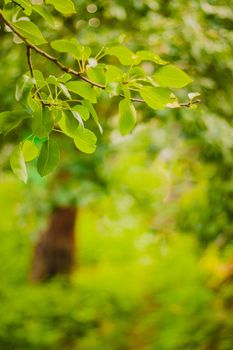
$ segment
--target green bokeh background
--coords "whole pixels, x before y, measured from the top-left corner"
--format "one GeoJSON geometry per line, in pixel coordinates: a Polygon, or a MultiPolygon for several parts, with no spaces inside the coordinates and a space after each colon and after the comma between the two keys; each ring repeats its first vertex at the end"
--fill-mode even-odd
{"type": "MultiPolygon", "coordinates": [[[[8,160],[14,141],[20,137],[16,130],[0,143],[0,277],[0,349],[5,350],[191,350],[231,350],[233,346],[233,203],[233,129],[232,125],[233,77],[233,16],[231,0],[195,0],[95,1],[96,9],[94,13],[88,12],[89,0],[76,1],[78,11],[76,15],[64,20],[56,14],[57,30],[53,31],[41,19],[39,26],[49,41],[73,33],[84,44],[92,46],[97,51],[104,43],[115,40],[135,50],[146,48],[186,70],[194,80],[190,87],[179,92],[181,99],[187,99],[187,92],[200,91],[202,101],[198,109],[152,111],[143,106],[138,106],[138,125],[132,134],[122,138],[116,129],[117,121],[117,100],[109,100],[103,95],[97,109],[106,133],[100,136],[96,155],[82,155],[64,144],[63,167],[71,172],[72,176],[67,184],[56,181],[56,173],[44,180],[37,175],[32,164],[28,186],[23,185],[10,173],[8,160]],[[66,204],[75,200],[78,208],[76,231],[77,239],[77,267],[70,280],[58,278],[44,284],[31,284],[29,277],[33,248],[54,203],[66,204]]],[[[12,44],[11,34],[1,31],[0,74],[0,109],[6,110],[16,103],[14,99],[15,83],[21,74],[27,71],[24,46],[12,44]]],[[[47,64],[39,57],[34,56],[35,64],[48,74],[56,72],[54,66],[47,64]]]]}

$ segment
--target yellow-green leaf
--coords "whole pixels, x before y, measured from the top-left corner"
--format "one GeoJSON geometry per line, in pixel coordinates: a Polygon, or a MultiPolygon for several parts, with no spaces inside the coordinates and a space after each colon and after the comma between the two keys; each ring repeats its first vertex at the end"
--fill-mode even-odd
{"type": "Polygon", "coordinates": [[[75,9],[74,4],[72,0],[46,0],[46,4],[50,4],[54,6],[55,9],[59,12],[63,14],[71,14],[76,12],[75,9]]]}
{"type": "Polygon", "coordinates": [[[140,95],[149,106],[154,109],[164,109],[164,108],[167,104],[171,102],[171,96],[170,98],[171,93],[169,89],[157,87],[152,87],[146,86],[141,89],[140,90],[140,95]]]}
{"type": "Polygon", "coordinates": [[[28,162],[32,161],[34,159],[38,156],[39,151],[37,147],[34,143],[34,142],[30,140],[26,140],[22,145],[22,151],[24,158],[25,161],[28,162]]]}
{"type": "Polygon", "coordinates": [[[63,39],[59,39],[61,40],[55,40],[51,42],[51,47],[55,50],[62,53],[70,53],[73,57],[77,59],[81,59],[81,45],[80,48],[73,42],[69,40],[63,39]]]}
{"type": "Polygon", "coordinates": [[[143,50],[136,52],[136,55],[139,57],[140,61],[150,61],[155,63],[159,65],[164,65],[168,62],[162,59],[157,55],[149,51],[143,50]]]}
{"type": "Polygon", "coordinates": [[[118,82],[122,81],[123,72],[117,67],[116,67],[112,65],[108,65],[107,67],[106,76],[106,84],[109,84],[113,82],[118,82]]]}
{"type": "Polygon", "coordinates": [[[31,21],[25,20],[21,20],[14,23],[14,27],[19,31],[21,35],[25,38],[31,43],[36,45],[40,45],[46,43],[46,41],[43,36],[41,32],[37,26],[33,23],[31,21]]]}
{"type": "Polygon", "coordinates": [[[121,64],[126,65],[137,65],[140,61],[140,59],[130,50],[126,47],[122,46],[118,45],[120,46],[114,46],[107,49],[106,48],[105,54],[110,55],[117,57],[121,64]]]}
{"type": "Polygon", "coordinates": [[[84,82],[75,81],[71,81],[67,83],[66,86],[68,90],[77,94],[81,96],[85,99],[89,100],[90,102],[95,103],[96,101],[96,95],[94,90],[91,86],[84,82]]]}
{"type": "Polygon", "coordinates": [[[91,154],[91,153],[95,152],[97,139],[94,133],[88,129],[83,128],[79,128],[75,133],[73,136],[75,145],[79,150],[85,153],[91,154]]]}
{"type": "Polygon", "coordinates": [[[153,78],[157,84],[158,84],[163,87],[180,88],[181,88],[192,82],[192,80],[187,74],[177,67],[173,65],[165,65],[167,66],[160,67],[156,70],[153,76],[153,78]]]}
{"type": "Polygon", "coordinates": [[[88,120],[90,116],[90,112],[89,111],[85,106],[81,105],[74,105],[76,106],[72,107],[72,111],[75,111],[79,113],[84,121],[88,120]]]}
{"type": "Polygon", "coordinates": [[[126,135],[127,134],[134,128],[136,121],[136,111],[133,105],[130,101],[129,99],[125,99],[119,102],[119,129],[122,135],[126,135]]]}

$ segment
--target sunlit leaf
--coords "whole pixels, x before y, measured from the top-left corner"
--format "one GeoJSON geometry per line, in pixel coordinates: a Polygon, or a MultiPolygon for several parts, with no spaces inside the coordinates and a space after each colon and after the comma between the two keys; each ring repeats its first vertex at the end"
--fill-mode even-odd
{"type": "Polygon", "coordinates": [[[81,59],[80,49],[74,43],[69,40],[63,39],[59,39],[61,40],[55,40],[50,43],[51,47],[55,50],[62,53],[70,53],[73,57],[77,59],[81,59]]]}
{"type": "Polygon", "coordinates": [[[46,43],[46,41],[43,36],[39,29],[33,22],[25,20],[21,20],[14,23],[15,28],[19,31],[22,36],[26,38],[29,42],[36,45],[40,45],[46,43]]]}
{"type": "Polygon", "coordinates": [[[84,128],[84,125],[81,115],[79,114],[80,113],[74,110],[72,110],[72,113],[75,119],[79,122],[80,126],[84,128]]]}
{"type": "Polygon", "coordinates": [[[75,9],[74,4],[72,0],[45,0],[46,4],[50,4],[54,6],[55,9],[59,12],[63,14],[71,14],[76,12],[75,9]]]}
{"type": "Polygon", "coordinates": [[[88,129],[83,128],[79,128],[75,133],[73,137],[74,138],[74,142],[77,148],[81,151],[89,154],[95,152],[97,139],[94,133],[88,129]]]}
{"type": "Polygon", "coordinates": [[[117,57],[121,64],[126,65],[134,65],[139,63],[140,61],[140,59],[130,50],[126,47],[122,46],[114,46],[107,49],[106,48],[105,54],[110,55],[117,57]]]}
{"type": "Polygon", "coordinates": [[[103,85],[105,84],[105,77],[104,66],[100,65],[97,66],[93,68],[91,67],[87,69],[87,75],[90,80],[103,85]]]}
{"type": "Polygon", "coordinates": [[[88,108],[84,107],[86,106],[80,105],[74,105],[76,106],[72,107],[72,111],[74,111],[78,112],[84,121],[88,120],[90,116],[90,112],[89,112],[88,108]]]}
{"type": "Polygon", "coordinates": [[[160,86],[165,87],[177,88],[181,88],[192,82],[192,80],[187,74],[177,67],[173,65],[165,65],[167,66],[160,67],[156,70],[153,76],[153,78],[160,86]]]}
{"type": "Polygon", "coordinates": [[[84,82],[76,81],[71,81],[67,83],[66,86],[68,90],[77,94],[88,100],[93,103],[97,102],[96,101],[96,95],[94,89],[88,84],[84,82]]]}
{"type": "Polygon", "coordinates": [[[59,86],[65,96],[69,99],[71,99],[71,96],[67,88],[63,83],[59,83],[59,86]]]}
{"type": "Polygon", "coordinates": [[[119,129],[122,135],[125,135],[129,133],[134,128],[136,121],[136,111],[133,105],[130,101],[129,99],[125,99],[121,101],[120,100],[119,107],[119,129]]]}
{"type": "Polygon", "coordinates": [[[122,79],[123,73],[119,68],[112,65],[108,65],[107,68],[106,75],[106,84],[109,84],[113,82],[120,82],[122,79]]]}
{"type": "Polygon", "coordinates": [[[155,63],[159,65],[164,65],[168,62],[162,59],[157,55],[149,51],[143,50],[140,51],[137,51],[136,55],[137,55],[141,62],[142,61],[150,61],[155,63]]]}
{"type": "Polygon", "coordinates": [[[39,151],[37,147],[34,142],[30,140],[26,140],[26,141],[22,143],[22,150],[24,158],[26,162],[29,162],[36,158],[38,155],[39,151]]]}
{"type": "Polygon", "coordinates": [[[72,137],[78,128],[80,123],[78,120],[78,118],[75,118],[74,114],[69,110],[63,112],[62,118],[59,121],[59,125],[61,129],[67,136],[72,137]]]}
{"type": "Polygon", "coordinates": [[[149,106],[154,109],[163,109],[166,105],[167,104],[171,102],[171,96],[170,98],[171,93],[170,90],[164,88],[156,87],[152,87],[146,86],[141,89],[140,90],[140,94],[141,96],[148,105],[149,106]]]}

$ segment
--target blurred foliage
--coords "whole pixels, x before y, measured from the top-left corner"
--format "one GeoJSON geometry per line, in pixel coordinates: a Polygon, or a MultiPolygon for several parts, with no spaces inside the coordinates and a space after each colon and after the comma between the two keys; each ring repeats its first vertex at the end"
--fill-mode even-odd
{"type": "MultiPolygon", "coordinates": [[[[0,348],[7,350],[42,349],[101,350],[192,350],[231,350],[233,342],[233,263],[232,151],[233,147],[232,104],[233,98],[232,75],[233,17],[231,1],[223,0],[162,1],[156,0],[132,1],[95,1],[92,5],[88,0],[77,1],[79,13],[63,22],[57,15],[57,33],[76,33],[80,41],[97,48],[109,40],[123,42],[133,49],[150,49],[164,58],[174,61],[193,77],[192,91],[201,91],[202,105],[196,110],[152,112],[140,107],[140,117],[146,122],[136,128],[132,135],[122,138],[117,131],[111,132],[112,127],[116,125],[116,101],[107,102],[104,96],[98,111],[106,130],[95,155],[89,157],[73,151],[64,141],[63,167],[59,172],[69,171],[69,181],[51,178],[42,181],[31,169],[29,186],[25,187],[7,172],[8,166],[7,159],[11,149],[11,141],[19,136],[14,135],[1,150],[1,182],[0,189],[1,275],[0,298],[1,309],[0,328],[0,348]],[[77,257],[78,267],[70,281],[57,279],[45,285],[32,285],[27,281],[33,245],[37,237],[38,227],[45,223],[44,218],[53,203],[67,204],[74,201],[78,204],[77,238],[78,242],[77,257]]],[[[23,61],[18,65],[22,52],[12,47],[6,34],[1,32],[0,100],[5,109],[14,103],[13,93],[15,81],[26,68],[23,61]]],[[[41,25],[53,39],[51,30],[42,21],[41,25]]],[[[55,69],[48,64],[48,71],[55,69]]],[[[37,65],[45,64],[38,60],[37,65]]]]}
{"type": "MultiPolygon", "coordinates": [[[[155,348],[174,349],[178,346],[184,348],[189,347],[195,349],[200,342],[207,343],[207,339],[215,330],[219,311],[217,306],[212,317],[214,296],[207,286],[208,271],[198,261],[198,250],[194,240],[174,233],[170,239],[166,234],[155,235],[148,222],[149,217],[142,214],[138,200],[124,190],[112,189],[111,195],[107,195],[87,208],[80,210],[77,228],[78,238],[79,268],[70,281],[62,280],[55,280],[48,284],[40,285],[31,285],[26,283],[32,245],[33,215],[27,215],[27,221],[18,221],[23,194],[22,186],[7,175],[4,179],[5,187],[0,186],[1,199],[8,187],[14,188],[16,195],[10,198],[11,206],[5,208],[4,215],[6,220],[11,220],[11,225],[1,225],[2,241],[0,251],[5,263],[0,267],[2,278],[0,291],[1,299],[1,308],[0,339],[1,348],[7,349],[112,349],[151,349],[155,348]]],[[[151,182],[139,194],[147,197],[151,182]]],[[[147,172],[158,186],[158,181],[153,175],[153,170],[147,172]]],[[[144,171],[142,166],[138,171],[144,171]]]]}

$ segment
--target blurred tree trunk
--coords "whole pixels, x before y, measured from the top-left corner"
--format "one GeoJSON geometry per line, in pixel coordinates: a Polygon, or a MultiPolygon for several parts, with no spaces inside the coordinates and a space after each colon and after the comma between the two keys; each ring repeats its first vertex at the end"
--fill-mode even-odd
{"type": "Polygon", "coordinates": [[[70,275],[74,266],[75,258],[75,224],[77,212],[76,208],[69,206],[65,207],[56,207],[50,216],[47,229],[41,235],[35,249],[32,264],[31,279],[36,282],[45,281],[57,275],[70,275]]]}

